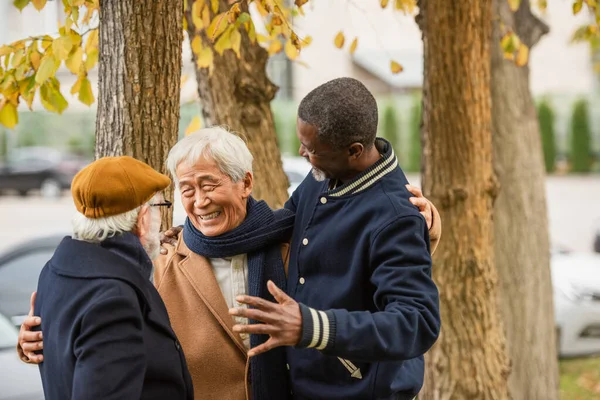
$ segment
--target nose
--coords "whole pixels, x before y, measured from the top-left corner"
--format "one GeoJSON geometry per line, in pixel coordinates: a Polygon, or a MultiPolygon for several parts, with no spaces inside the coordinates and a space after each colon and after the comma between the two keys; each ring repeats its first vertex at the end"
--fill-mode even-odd
{"type": "Polygon", "coordinates": [[[299,155],[305,158],[307,158],[307,152],[304,146],[301,144],[299,147],[298,151],[299,155]]]}
{"type": "Polygon", "coordinates": [[[196,191],[194,202],[194,206],[197,208],[203,208],[210,204],[210,200],[208,196],[201,190],[197,190],[199,191],[196,191]]]}

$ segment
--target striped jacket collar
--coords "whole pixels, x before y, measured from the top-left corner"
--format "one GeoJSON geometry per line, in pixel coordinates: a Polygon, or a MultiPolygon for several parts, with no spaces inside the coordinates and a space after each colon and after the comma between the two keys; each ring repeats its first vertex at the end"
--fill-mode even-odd
{"type": "Polygon", "coordinates": [[[376,147],[382,156],[380,160],[364,171],[352,180],[327,192],[327,195],[334,197],[339,197],[358,193],[368,188],[377,182],[384,176],[393,171],[398,166],[398,162],[391,145],[387,140],[378,137],[375,142],[376,147]]]}

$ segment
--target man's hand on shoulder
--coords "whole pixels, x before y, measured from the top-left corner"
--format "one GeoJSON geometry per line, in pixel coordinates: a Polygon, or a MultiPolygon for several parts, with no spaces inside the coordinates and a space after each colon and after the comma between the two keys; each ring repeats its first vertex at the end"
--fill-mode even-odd
{"type": "Polygon", "coordinates": [[[42,331],[31,331],[31,328],[37,326],[41,325],[41,318],[33,315],[36,295],[33,291],[30,302],[30,310],[28,316],[22,324],[19,333],[17,351],[22,362],[38,364],[43,361],[43,355],[34,352],[43,349],[42,331]]]}

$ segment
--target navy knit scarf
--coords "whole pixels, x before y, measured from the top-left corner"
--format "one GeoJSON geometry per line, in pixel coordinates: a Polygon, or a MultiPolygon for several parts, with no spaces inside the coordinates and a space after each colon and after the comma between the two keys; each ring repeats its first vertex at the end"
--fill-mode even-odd
{"type": "MultiPolygon", "coordinates": [[[[248,265],[248,283],[249,295],[263,298],[275,302],[267,287],[267,281],[271,280],[282,290],[286,291],[286,278],[281,253],[281,243],[288,240],[291,236],[295,216],[293,212],[285,209],[272,211],[266,203],[249,197],[247,204],[247,215],[241,225],[230,231],[215,237],[207,237],[195,228],[188,218],[185,223],[183,231],[183,240],[191,251],[208,258],[223,258],[247,253],[248,265]]],[[[286,368],[285,347],[280,347],[257,356],[252,357],[250,363],[250,375],[253,400],[277,400],[290,398],[290,388],[286,368]]],[[[251,347],[255,347],[267,341],[269,335],[251,335],[250,339],[251,347]]],[[[258,323],[252,319],[249,323],[258,323]]]]}

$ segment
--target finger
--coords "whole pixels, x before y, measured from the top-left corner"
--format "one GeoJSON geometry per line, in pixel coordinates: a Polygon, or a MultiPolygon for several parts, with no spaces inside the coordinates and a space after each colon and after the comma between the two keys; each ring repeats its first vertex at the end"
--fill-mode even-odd
{"type": "Polygon", "coordinates": [[[241,333],[258,334],[263,334],[272,335],[278,332],[279,330],[278,328],[268,324],[241,324],[237,325],[234,325],[233,330],[235,332],[241,333]]]}
{"type": "Polygon", "coordinates": [[[410,193],[417,197],[424,197],[420,188],[412,185],[411,184],[407,184],[406,187],[410,193]]]}
{"type": "Polygon", "coordinates": [[[270,280],[267,283],[267,285],[268,289],[271,294],[279,304],[282,304],[286,302],[291,299],[285,292],[278,287],[270,280]]]}
{"type": "Polygon", "coordinates": [[[276,303],[274,303],[258,297],[243,295],[236,297],[236,301],[240,303],[249,305],[265,311],[270,311],[274,310],[276,303]]]}
{"type": "Polygon", "coordinates": [[[24,344],[27,342],[35,342],[43,340],[43,337],[42,332],[36,331],[37,332],[29,331],[23,331],[19,333],[19,344],[20,342],[22,346],[24,344]]]}
{"type": "Polygon", "coordinates": [[[248,351],[248,357],[252,357],[266,352],[276,347],[281,346],[279,345],[277,340],[271,337],[268,341],[256,347],[255,347],[248,351]]]}
{"type": "Polygon", "coordinates": [[[36,296],[37,292],[35,291],[34,291],[31,296],[30,299],[30,310],[28,316],[33,316],[34,314],[34,309],[36,296]]]}
{"type": "MultiPolygon", "coordinates": [[[[38,355],[34,353],[28,352],[30,353],[24,353],[31,362],[37,364],[41,363],[43,360],[43,355],[38,355]]],[[[25,361],[27,361],[26,359],[25,361]]]]}
{"type": "Polygon", "coordinates": [[[20,345],[25,353],[30,352],[32,352],[43,349],[43,341],[37,341],[33,342],[24,342],[20,345]]]}
{"type": "Polygon", "coordinates": [[[424,198],[412,197],[408,200],[410,200],[412,204],[418,207],[420,211],[422,211],[426,209],[429,205],[429,202],[424,198]]]}
{"type": "Polygon", "coordinates": [[[240,308],[233,308],[229,310],[230,315],[233,315],[255,320],[266,323],[271,324],[276,323],[279,319],[277,315],[273,313],[269,313],[262,311],[258,309],[240,308]]]}
{"type": "Polygon", "coordinates": [[[26,317],[21,326],[21,330],[24,331],[30,331],[32,327],[39,326],[41,323],[41,318],[36,316],[29,316],[27,317],[26,317]]]}

